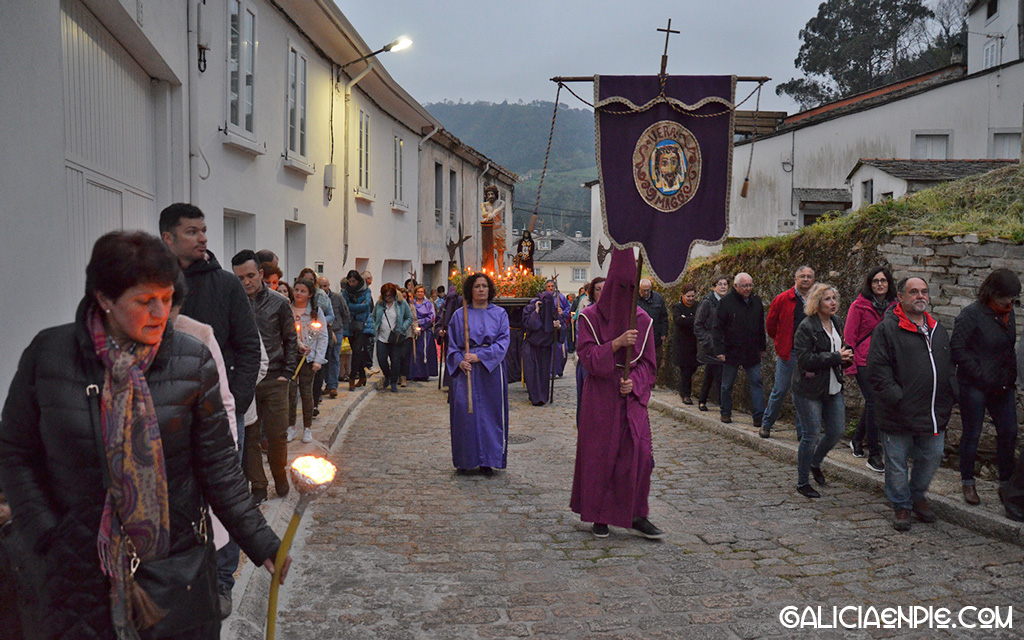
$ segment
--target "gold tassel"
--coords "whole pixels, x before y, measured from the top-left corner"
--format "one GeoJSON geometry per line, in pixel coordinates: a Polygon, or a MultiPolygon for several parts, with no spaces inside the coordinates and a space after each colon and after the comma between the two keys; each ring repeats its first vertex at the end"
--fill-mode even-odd
{"type": "Polygon", "coordinates": [[[160,608],[134,579],[129,576],[126,586],[126,594],[130,607],[132,622],[136,629],[145,630],[155,625],[167,615],[167,611],[160,608]]]}

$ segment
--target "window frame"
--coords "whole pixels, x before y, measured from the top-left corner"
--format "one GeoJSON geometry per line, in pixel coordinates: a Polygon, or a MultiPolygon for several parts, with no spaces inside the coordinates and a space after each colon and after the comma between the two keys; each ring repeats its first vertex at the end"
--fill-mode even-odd
{"type": "Polygon", "coordinates": [[[226,67],[225,100],[225,129],[227,133],[239,136],[251,142],[256,142],[256,131],[258,122],[255,92],[259,77],[258,52],[258,40],[259,16],[257,6],[250,0],[229,0],[225,6],[227,37],[225,60],[226,67]],[[232,56],[232,10],[236,5],[239,10],[239,56],[237,62],[239,66],[237,99],[238,103],[238,122],[232,122],[232,99],[233,95],[232,68],[235,61],[232,56]],[[251,129],[247,127],[245,121],[246,115],[245,111],[247,98],[245,79],[251,76],[251,124],[251,129]],[[251,15],[252,19],[251,31],[252,41],[247,40],[242,19],[243,15],[251,15]],[[246,63],[251,64],[251,73],[246,73],[246,63]]]}
{"type": "Polygon", "coordinates": [[[449,198],[448,209],[449,224],[452,228],[456,228],[457,216],[457,204],[458,200],[456,196],[458,189],[458,173],[453,169],[449,168],[448,175],[449,198]]]}
{"type": "Polygon", "coordinates": [[[572,282],[587,282],[587,267],[572,267],[572,282]],[[582,277],[576,277],[580,274],[582,274],[582,277]]]}
{"type": "Polygon", "coordinates": [[[288,38],[288,52],[286,58],[285,138],[285,159],[294,159],[306,163],[308,156],[308,145],[309,141],[308,128],[309,119],[308,114],[309,73],[310,69],[308,53],[292,39],[288,38]],[[299,62],[302,62],[302,76],[301,93],[299,85],[299,62]],[[297,131],[293,142],[293,127],[297,131]]]}
{"type": "Polygon", "coordinates": [[[947,160],[954,157],[954,133],[952,129],[947,129],[939,130],[911,130],[911,158],[917,160],[928,159],[947,160]],[[943,136],[946,140],[946,152],[944,158],[922,158],[917,155],[916,150],[918,138],[923,136],[926,137],[938,137],[943,136]]]}
{"type": "Polygon", "coordinates": [[[360,107],[358,115],[357,140],[356,148],[357,158],[357,192],[370,193],[370,181],[371,177],[370,166],[370,142],[371,114],[366,110],[360,107]]]}
{"type": "Polygon", "coordinates": [[[404,138],[398,132],[394,132],[393,135],[393,205],[405,205],[404,194],[404,138]]]}
{"type": "Polygon", "coordinates": [[[987,155],[989,159],[998,159],[1021,160],[1021,150],[1020,148],[1021,140],[1024,136],[1021,128],[1008,127],[1010,128],[990,128],[988,139],[988,153],[987,155]],[[1009,158],[998,157],[996,154],[996,136],[1003,136],[1006,135],[1014,135],[1018,137],[1017,156],[1009,158]]]}
{"type": "Polygon", "coordinates": [[[442,226],[444,203],[444,165],[440,162],[434,161],[434,208],[435,226],[442,226]]]}
{"type": "Polygon", "coordinates": [[[983,47],[982,57],[983,61],[982,70],[986,70],[998,66],[1001,62],[1002,39],[998,38],[990,38],[988,42],[983,47]]]}

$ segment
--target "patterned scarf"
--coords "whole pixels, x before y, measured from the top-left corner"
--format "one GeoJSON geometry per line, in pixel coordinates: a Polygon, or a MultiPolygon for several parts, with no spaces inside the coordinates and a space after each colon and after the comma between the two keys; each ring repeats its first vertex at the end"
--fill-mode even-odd
{"type": "Polygon", "coordinates": [[[159,345],[135,345],[134,350],[121,349],[108,337],[99,309],[95,307],[87,315],[87,324],[97,355],[106,368],[100,404],[102,436],[110,472],[110,485],[107,492],[97,542],[102,569],[111,581],[111,600],[112,618],[118,638],[138,638],[132,621],[139,612],[133,610],[133,600],[129,591],[131,554],[129,546],[133,547],[138,558],[143,561],[167,557],[170,547],[168,490],[161,436],[149,387],[144,374],[156,355],[159,345]]]}

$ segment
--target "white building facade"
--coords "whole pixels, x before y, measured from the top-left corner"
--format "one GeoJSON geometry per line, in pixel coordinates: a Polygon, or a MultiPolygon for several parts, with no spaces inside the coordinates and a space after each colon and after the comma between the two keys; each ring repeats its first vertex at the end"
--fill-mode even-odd
{"type": "MultiPolygon", "coordinates": [[[[0,292],[20,302],[17,316],[9,306],[2,317],[8,333],[0,347],[0,386],[6,388],[19,354],[39,329],[70,321],[83,292],[84,270],[94,240],[104,233],[120,228],[158,232],[158,212],[173,202],[192,202],[206,213],[210,249],[227,269],[232,255],[242,248],[273,249],[287,278],[309,265],[336,283],[350,269],[371,270],[377,283],[406,280],[409,272],[424,274],[424,262],[434,265],[440,258],[422,253],[419,239],[421,192],[433,183],[421,184],[420,141],[442,125],[390,77],[377,59],[354,62],[372,52],[332,0],[62,0],[55,2],[0,3],[0,18],[5,37],[0,42],[0,144],[11,152],[0,170],[4,232],[0,239],[0,259],[7,275],[0,292]]],[[[460,168],[471,199],[488,160],[474,151],[477,161],[460,168]]]]}

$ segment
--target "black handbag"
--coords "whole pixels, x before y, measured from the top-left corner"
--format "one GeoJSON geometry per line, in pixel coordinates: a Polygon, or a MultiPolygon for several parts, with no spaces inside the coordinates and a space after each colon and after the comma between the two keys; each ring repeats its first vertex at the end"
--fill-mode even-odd
{"type": "MultiPolygon", "coordinates": [[[[153,626],[139,630],[146,640],[178,636],[184,631],[220,621],[219,603],[217,596],[217,566],[212,538],[208,534],[208,510],[204,503],[200,510],[199,519],[191,524],[197,543],[188,549],[161,559],[142,562],[136,554],[130,538],[122,529],[122,536],[131,559],[129,579],[135,581],[164,614],[153,626]]],[[[94,382],[85,388],[90,407],[90,414],[97,450],[100,456],[104,487],[109,489],[110,473],[102,440],[99,396],[103,378],[94,362],[86,365],[94,382]]]]}
{"type": "MultiPolygon", "coordinates": [[[[160,638],[180,635],[184,631],[220,621],[219,603],[217,597],[217,567],[212,540],[207,539],[185,551],[160,559],[140,563],[133,557],[132,566],[137,567],[132,577],[158,607],[166,613],[155,625],[143,631],[148,638],[160,638]]],[[[206,522],[206,509],[203,508],[201,524],[206,522]]],[[[200,525],[205,536],[205,523],[200,525]]]]}
{"type": "Polygon", "coordinates": [[[403,343],[405,336],[397,332],[391,324],[385,312],[384,318],[392,328],[388,338],[387,344],[395,346],[403,343]]]}

